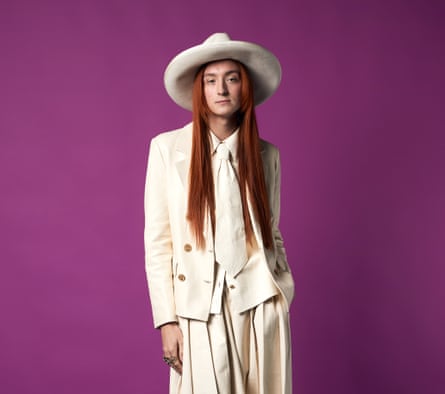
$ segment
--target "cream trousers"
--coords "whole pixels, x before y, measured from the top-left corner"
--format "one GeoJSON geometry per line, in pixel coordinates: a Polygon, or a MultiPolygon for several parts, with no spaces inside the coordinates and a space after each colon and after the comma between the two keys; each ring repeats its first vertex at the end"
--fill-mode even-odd
{"type": "Polygon", "coordinates": [[[291,348],[289,320],[281,295],[275,296],[247,311],[240,314],[231,309],[230,289],[224,289],[222,314],[212,314],[208,322],[179,318],[179,322],[184,338],[183,375],[181,376],[171,369],[170,375],[170,394],[292,394],[291,348]]]}

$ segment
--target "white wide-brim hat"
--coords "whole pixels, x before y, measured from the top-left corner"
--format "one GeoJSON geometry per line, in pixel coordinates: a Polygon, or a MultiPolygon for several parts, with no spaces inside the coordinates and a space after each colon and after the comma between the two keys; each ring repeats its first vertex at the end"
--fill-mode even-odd
{"type": "Polygon", "coordinates": [[[258,105],[263,102],[275,92],[281,82],[281,66],[276,56],[266,49],[256,44],[242,41],[234,41],[225,33],[215,33],[209,37],[201,44],[190,48],[180,53],[170,61],[164,73],[164,83],[168,94],[178,105],[188,110],[192,110],[192,90],[195,77],[200,67],[207,63],[220,60],[231,59],[241,62],[247,69],[253,84],[254,96],[254,104],[258,105]]]}

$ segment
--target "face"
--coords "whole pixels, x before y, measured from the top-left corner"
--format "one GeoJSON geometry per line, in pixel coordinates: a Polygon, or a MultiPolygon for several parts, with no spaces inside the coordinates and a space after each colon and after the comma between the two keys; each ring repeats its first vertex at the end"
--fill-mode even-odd
{"type": "Polygon", "coordinates": [[[205,68],[203,76],[204,95],[209,109],[211,117],[218,118],[233,119],[240,107],[241,97],[241,91],[240,68],[236,62],[229,60],[224,60],[211,63],[205,68]]]}

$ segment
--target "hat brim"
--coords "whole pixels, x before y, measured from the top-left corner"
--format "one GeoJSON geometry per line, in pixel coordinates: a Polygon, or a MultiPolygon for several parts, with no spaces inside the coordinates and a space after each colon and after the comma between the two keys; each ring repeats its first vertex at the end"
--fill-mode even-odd
{"type": "Polygon", "coordinates": [[[277,58],[268,50],[258,45],[252,43],[241,41],[225,41],[205,45],[203,44],[190,48],[180,53],[170,62],[165,71],[164,76],[164,82],[167,92],[174,102],[180,106],[188,110],[192,110],[192,90],[195,77],[197,72],[201,66],[207,63],[226,59],[230,59],[238,61],[246,67],[252,80],[254,92],[254,101],[255,105],[259,105],[272,95],[279,86],[281,79],[281,67],[277,58]]]}

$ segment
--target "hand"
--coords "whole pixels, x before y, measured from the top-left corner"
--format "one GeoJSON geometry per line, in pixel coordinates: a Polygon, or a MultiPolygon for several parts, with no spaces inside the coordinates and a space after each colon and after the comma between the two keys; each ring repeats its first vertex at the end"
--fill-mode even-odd
{"type": "Polygon", "coordinates": [[[160,327],[161,332],[162,344],[164,359],[168,364],[172,368],[178,373],[182,375],[183,346],[183,335],[181,329],[177,323],[167,323],[160,327]]]}

